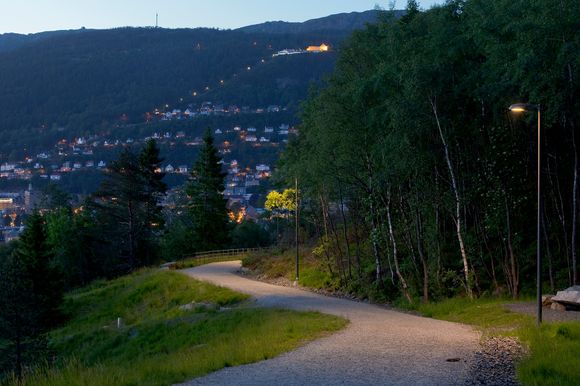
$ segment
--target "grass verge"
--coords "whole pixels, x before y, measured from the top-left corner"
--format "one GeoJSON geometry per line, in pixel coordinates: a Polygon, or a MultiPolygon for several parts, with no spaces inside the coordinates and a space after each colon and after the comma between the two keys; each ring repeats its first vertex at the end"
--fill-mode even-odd
{"type": "Polygon", "coordinates": [[[308,341],[340,329],[347,323],[344,319],[314,312],[299,312],[276,309],[256,309],[237,307],[247,296],[227,289],[194,280],[176,272],[147,270],[109,282],[101,282],[67,295],[65,309],[72,317],[67,325],[53,332],[50,337],[51,346],[59,356],[55,364],[25,378],[25,385],[165,385],[183,381],[226,367],[250,363],[269,358],[297,347],[308,341]],[[179,307],[192,302],[196,303],[189,311],[179,307]],[[119,317],[122,321],[120,328],[116,325],[119,317]]]}
{"type": "MultiPolygon", "coordinates": [[[[283,277],[291,281],[295,281],[295,250],[288,250],[275,252],[271,251],[260,252],[256,252],[249,254],[242,259],[243,266],[250,269],[259,274],[272,279],[283,277]]],[[[329,271],[319,260],[312,257],[310,250],[300,250],[300,273],[299,284],[305,287],[317,289],[325,289],[329,291],[334,291],[338,289],[339,284],[337,279],[332,277],[329,271]]]]}
{"type": "Polygon", "coordinates": [[[412,307],[407,306],[403,308],[415,310],[428,317],[473,325],[481,329],[484,334],[491,335],[504,335],[515,336],[528,345],[531,354],[522,360],[517,367],[518,379],[525,385],[580,385],[580,322],[552,323],[544,323],[539,329],[535,324],[535,318],[531,316],[512,312],[504,306],[508,303],[513,303],[513,300],[479,299],[473,301],[462,298],[452,298],[437,303],[417,304],[412,307]]]}
{"type": "Polygon", "coordinates": [[[221,262],[241,260],[247,258],[248,254],[243,254],[239,255],[231,256],[226,255],[220,256],[222,255],[203,257],[196,257],[184,259],[176,262],[169,268],[173,270],[178,270],[197,267],[198,266],[212,263],[221,262]]]}

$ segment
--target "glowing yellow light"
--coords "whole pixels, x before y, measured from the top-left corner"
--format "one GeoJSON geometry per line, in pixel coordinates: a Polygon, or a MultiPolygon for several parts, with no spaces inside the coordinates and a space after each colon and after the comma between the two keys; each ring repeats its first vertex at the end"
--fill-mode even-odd
{"type": "Polygon", "coordinates": [[[526,110],[525,108],[521,107],[515,107],[510,110],[513,112],[525,112],[526,110]]]}

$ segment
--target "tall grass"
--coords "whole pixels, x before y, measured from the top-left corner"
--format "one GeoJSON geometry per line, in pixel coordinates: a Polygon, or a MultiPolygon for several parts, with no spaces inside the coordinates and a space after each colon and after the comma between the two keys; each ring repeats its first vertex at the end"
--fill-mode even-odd
{"type": "Polygon", "coordinates": [[[102,282],[68,295],[65,308],[71,316],[69,324],[51,334],[51,346],[58,354],[58,362],[26,377],[24,385],[165,385],[183,381],[224,367],[250,363],[269,358],[297,347],[305,342],[342,328],[347,323],[344,319],[313,312],[298,312],[276,309],[257,309],[244,306],[246,296],[227,289],[194,280],[176,272],[143,271],[139,273],[109,282],[102,282]],[[182,310],[179,306],[193,302],[200,304],[190,310],[182,310]],[[119,328],[116,323],[119,317],[123,320],[119,328]]]}
{"type": "Polygon", "coordinates": [[[419,304],[411,307],[425,316],[451,321],[465,323],[479,327],[484,334],[503,335],[508,335],[517,337],[529,347],[530,355],[520,361],[517,367],[518,379],[525,385],[580,385],[580,322],[558,323],[545,323],[539,328],[535,325],[534,317],[509,311],[504,305],[514,300],[483,299],[471,300],[463,298],[452,298],[437,303],[419,304]]]}
{"type": "MultiPolygon", "coordinates": [[[[256,252],[249,254],[242,259],[243,266],[251,269],[269,278],[277,278],[282,277],[294,281],[296,276],[295,267],[295,251],[294,249],[276,253],[271,251],[263,252],[256,252]]],[[[332,291],[337,290],[339,286],[338,278],[332,276],[326,267],[317,259],[312,256],[311,250],[304,248],[300,250],[300,271],[299,284],[305,287],[320,289],[326,289],[332,291]]]]}
{"type": "Polygon", "coordinates": [[[518,367],[518,378],[526,385],[580,385],[580,322],[571,322],[569,323],[555,323],[545,324],[540,328],[530,328],[521,330],[520,335],[523,340],[529,343],[532,355],[522,361],[518,367]]]}

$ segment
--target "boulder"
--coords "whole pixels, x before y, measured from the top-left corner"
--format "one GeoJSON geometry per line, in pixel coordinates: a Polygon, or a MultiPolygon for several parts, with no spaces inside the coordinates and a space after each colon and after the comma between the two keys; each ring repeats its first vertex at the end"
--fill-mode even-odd
{"type": "Polygon", "coordinates": [[[199,302],[201,303],[193,302],[192,302],[187,304],[179,306],[179,309],[185,311],[189,311],[197,309],[204,310],[204,309],[219,308],[217,305],[210,303],[199,302]]]}
{"type": "Polygon", "coordinates": [[[575,307],[580,307],[580,286],[576,285],[566,289],[566,290],[557,292],[557,295],[552,298],[552,302],[556,302],[561,304],[568,305],[575,307]]]}
{"type": "Polygon", "coordinates": [[[553,303],[552,298],[555,296],[553,295],[543,295],[542,298],[542,305],[546,307],[548,307],[553,303]]]}
{"type": "Polygon", "coordinates": [[[177,262],[168,262],[161,265],[160,266],[161,269],[169,269],[171,270],[176,269],[177,265],[177,262]]]}
{"type": "Polygon", "coordinates": [[[552,302],[554,303],[551,303],[550,308],[551,310],[562,311],[566,311],[566,306],[562,304],[556,302],[552,302]]]}

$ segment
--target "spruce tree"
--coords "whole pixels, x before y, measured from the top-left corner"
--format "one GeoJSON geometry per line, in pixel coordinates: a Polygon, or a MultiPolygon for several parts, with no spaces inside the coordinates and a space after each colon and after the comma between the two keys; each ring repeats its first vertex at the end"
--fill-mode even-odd
{"type": "Polygon", "coordinates": [[[127,272],[152,263],[156,257],[158,236],[163,226],[163,220],[161,211],[160,202],[167,189],[162,180],[165,174],[158,172],[162,161],[159,155],[159,150],[154,141],[148,141],[139,154],[128,148],[122,151],[117,160],[112,163],[98,192],[93,196],[92,205],[98,225],[101,229],[100,233],[106,257],[113,266],[108,268],[111,273],[127,272]]]}
{"type": "Polygon", "coordinates": [[[117,258],[106,263],[116,265],[116,267],[108,267],[112,271],[129,272],[143,265],[145,260],[143,256],[146,246],[142,243],[146,235],[147,221],[144,208],[144,203],[146,199],[145,185],[140,163],[136,154],[129,149],[124,149],[116,161],[112,162],[98,192],[94,196],[92,204],[94,206],[97,222],[100,228],[103,246],[109,250],[109,255],[117,258]]]}
{"type": "Polygon", "coordinates": [[[164,196],[167,190],[167,185],[162,181],[166,174],[161,171],[161,164],[163,160],[160,156],[160,151],[154,139],[149,139],[139,154],[139,162],[143,181],[145,226],[146,230],[144,236],[144,240],[148,246],[145,250],[145,259],[147,263],[151,263],[156,255],[157,245],[156,239],[164,225],[164,220],[161,206],[159,205],[160,201],[164,196]]]}
{"type": "Polygon", "coordinates": [[[54,264],[50,246],[47,242],[47,237],[44,220],[40,214],[34,212],[27,220],[26,227],[12,254],[1,263],[0,270],[0,336],[0,341],[4,340],[8,344],[4,346],[0,356],[4,359],[0,365],[5,370],[10,369],[14,370],[19,379],[22,375],[22,368],[27,364],[43,353],[45,348],[44,333],[61,322],[60,306],[63,298],[63,289],[59,273],[54,264]]]}
{"type": "Polygon", "coordinates": [[[209,130],[207,130],[204,137],[204,144],[197,160],[193,167],[191,178],[186,191],[190,199],[189,212],[192,218],[192,231],[194,248],[201,251],[206,250],[218,249],[226,247],[229,241],[229,220],[226,207],[226,201],[222,194],[224,190],[224,178],[226,174],[222,170],[221,159],[214,144],[214,140],[209,130]]]}

